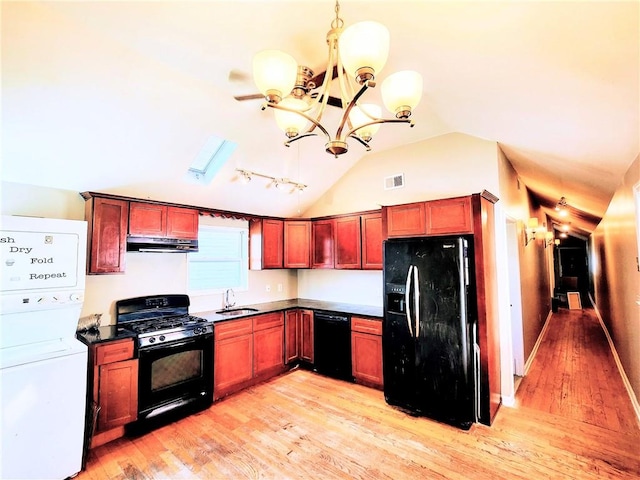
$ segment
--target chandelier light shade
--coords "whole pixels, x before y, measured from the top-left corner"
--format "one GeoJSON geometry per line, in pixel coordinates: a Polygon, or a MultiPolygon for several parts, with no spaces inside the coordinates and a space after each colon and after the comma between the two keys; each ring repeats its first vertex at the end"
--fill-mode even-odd
{"type": "Polygon", "coordinates": [[[297,64],[294,58],[290,55],[278,50],[265,50],[256,54],[253,59],[253,78],[260,92],[270,101],[274,101],[278,102],[290,93],[295,84],[297,72],[297,64]]]}
{"type": "Polygon", "coordinates": [[[383,82],[382,93],[385,105],[396,118],[381,118],[381,108],[358,102],[368,89],[376,86],[377,78],[385,65],[389,54],[390,35],[388,29],[378,22],[364,21],[345,28],[341,18],[339,1],[335,3],[335,18],[327,35],[328,53],[325,72],[316,76],[310,68],[304,65],[297,65],[292,57],[280,51],[268,50],[257,53],[253,61],[253,75],[257,86],[266,101],[262,109],[270,108],[274,110],[276,122],[287,136],[286,146],[300,139],[321,134],[326,137],[325,150],[336,157],[348,151],[347,139],[354,139],[370,151],[370,142],[382,123],[406,123],[413,128],[413,122],[409,118],[419,102],[422,94],[422,77],[418,72],[405,71],[392,75],[383,82]],[[341,109],[340,121],[333,136],[321,121],[327,106],[341,109]]]}
{"type": "Polygon", "coordinates": [[[370,141],[373,136],[380,129],[380,123],[372,123],[375,119],[381,117],[382,110],[380,106],[373,104],[362,104],[352,109],[349,115],[349,118],[354,128],[360,128],[356,131],[356,135],[361,139],[366,142],[370,141]]]}
{"type": "MultiPolygon", "coordinates": [[[[291,111],[278,109],[274,111],[274,117],[279,128],[284,131],[288,138],[293,138],[305,130],[309,122],[305,117],[291,111]]],[[[280,105],[289,109],[302,112],[308,108],[308,104],[303,100],[292,97],[285,97],[280,103],[280,105]]]]}
{"type": "Polygon", "coordinates": [[[367,80],[373,80],[376,74],[380,73],[387,61],[389,50],[389,41],[390,37],[388,29],[380,23],[371,21],[363,21],[355,24],[345,29],[339,37],[339,50],[342,63],[348,76],[355,79],[360,84],[367,80]]]}
{"type": "Polygon", "coordinates": [[[421,100],[423,80],[421,75],[417,72],[413,71],[401,71],[391,75],[384,80],[381,87],[382,98],[386,108],[391,112],[395,114],[397,118],[408,118],[421,100]]]}

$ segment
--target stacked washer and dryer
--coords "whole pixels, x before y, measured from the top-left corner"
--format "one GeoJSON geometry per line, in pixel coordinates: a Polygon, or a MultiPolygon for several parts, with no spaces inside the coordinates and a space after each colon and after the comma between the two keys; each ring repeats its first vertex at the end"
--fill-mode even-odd
{"type": "Polygon", "coordinates": [[[82,463],[87,387],[87,347],[75,338],[75,334],[84,299],[87,227],[86,222],[80,221],[10,216],[2,216],[0,227],[0,257],[1,279],[0,302],[0,387],[1,415],[0,478],[23,479],[65,479],[81,471],[82,463]]]}

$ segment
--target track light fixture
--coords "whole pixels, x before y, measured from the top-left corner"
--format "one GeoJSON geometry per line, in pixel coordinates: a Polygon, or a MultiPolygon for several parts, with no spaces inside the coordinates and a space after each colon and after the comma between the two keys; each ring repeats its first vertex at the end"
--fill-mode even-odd
{"type": "Polygon", "coordinates": [[[307,186],[308,185],[293,181],[287,178],[280,178],[242,169],[236,169],[239,175],[239,178],[241,182],[246,184],[250,182],[253,177],[258,177],[266,179],[271,181],[267,185],[267,187],[274,186],[278,191],[282,191],[286,193],[291,193],[295,192],[302,193],[307,186]]]}

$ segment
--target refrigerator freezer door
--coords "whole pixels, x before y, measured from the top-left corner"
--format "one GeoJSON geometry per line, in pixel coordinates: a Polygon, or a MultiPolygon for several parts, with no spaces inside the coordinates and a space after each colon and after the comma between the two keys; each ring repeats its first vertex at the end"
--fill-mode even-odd
{"type": "Polygon", "coordinates": [[[384,281],[385,285],[383,331],[382,339],[383,347],[383,367],[385,400],[390,404],[413,411],[416,407],[415,384],[416,373],[415,360],[415,346],[414,331],[412,325],[415,321],[413,299],[414,288],[412,284],[414,268],[411,264],[412,252],[412,242],[404,240],[385,241],[384,250],[384,281]]]}

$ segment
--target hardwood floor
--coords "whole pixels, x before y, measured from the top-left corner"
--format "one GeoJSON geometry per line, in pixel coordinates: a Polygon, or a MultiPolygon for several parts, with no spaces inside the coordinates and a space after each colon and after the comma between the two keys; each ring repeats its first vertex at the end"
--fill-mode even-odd
{"type": "Polygon", "coordinates": [[[229,397],[205,411],[137,438],[120,439],[91,451],[86,469],[77,479],[233,479],[252,478],[275,479],[336,479],[340,478],[387,479],[445,478],[450,479],[563,479],[638,478],[640,474],[640,429],[602,333],[592,311],[570,311],[561,309],[552,319],[529,373],[522,381],[514,408],[501,407],[492,427],[476,424],[467,432],[423,418],[409,416],[388,406],[381,391],[328,378],[303,370],[297,370],[229,397]]]}

